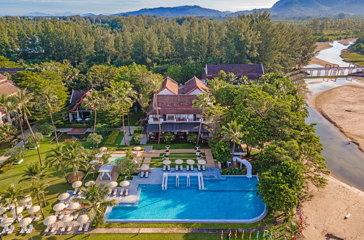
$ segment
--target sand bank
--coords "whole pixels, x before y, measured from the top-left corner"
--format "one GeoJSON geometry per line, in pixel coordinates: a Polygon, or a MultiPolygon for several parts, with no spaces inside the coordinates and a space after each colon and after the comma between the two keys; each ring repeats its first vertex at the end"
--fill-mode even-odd
{"type": "Polygon", "coordinates": [[[364,147],[364,87],[354,84],[350,84],[325,91],[318,94],[311,98],[310,104],[322,114],[326,118],[331,122],[352,141],[358,144],[360,149],[363,151],[364,147]]]}
{"type": "Polygon", "coordinates": [[[316,65],[320,65],[324,67],[324,66],[328,64],[329,65],[333,65],[333,63],[320,59],[316,57],[314,57],[310,60],[309,65],[311,65],[315,64],[316,65]]]}
{"type": "Polygon", "coordinates": [[[358,39],[356,38],[351,38],[347,39],[343,39],[338,42],[344,45],[349,45],[349,44],[354,42],[358,39]]]}
{"type": "Polygon", "coordinates": [[[310,193],[311,198],[303,203],[303,214],[304,228],[303,232],[306,239],[313,240],[325,240],[330,239],[355,240],[364,239],[364,192],[345,184],[338,180],[332,177],[329,177],[327,187],[318,189],[312,186],[310,193]],[[352,215],[346,220],[345,216],[350,213],[352,215]]]}
{"type": "Polygon", "coordinates": [[[329,43],[331,42],[317,42],[316,45],[316,52],[317,52],[327,49],[331,48],[333,46],[329,43]]]}

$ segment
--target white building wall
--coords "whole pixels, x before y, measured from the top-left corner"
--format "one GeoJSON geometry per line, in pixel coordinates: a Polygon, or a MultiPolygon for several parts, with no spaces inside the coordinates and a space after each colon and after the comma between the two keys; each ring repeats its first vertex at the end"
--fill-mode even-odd
{"type": "Polygon", "coordinates": [[[157,94],[159,95],[176,95],[174,93],[167,89],[163,89],[162,91],[157,94]]]}
{"type": "Polygon", "coordinates": [[[195,89],[195,90],[188,94],[189,95],[197,95],[202,94],[202,91],[198,89],[195,89]]]}

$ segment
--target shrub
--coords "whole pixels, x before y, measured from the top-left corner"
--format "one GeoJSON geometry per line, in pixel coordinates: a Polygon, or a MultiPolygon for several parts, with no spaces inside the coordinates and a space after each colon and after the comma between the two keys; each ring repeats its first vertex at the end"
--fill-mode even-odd
{"type": "Polygon", "coordinates": [[[216,144],[212,146],[212,151],[213,157],[217,160],[222,163],[226,163],[232,156],[232,154],[230,148],[229,149],[230,144],[225,142],[219,141],[221,142],[217,142],[216,144]]]}
{"type": "Polygon", "coordinates": [[[198,135],[196,134],[189,134],[187,137],[187,141],[191,143],[196,143],[197,141],[198,135]]]}
{"type": "Polygon", "coordinates": [[[103,138],[102,136],[97,134],[98,133],[93,134],[95,133],[90,133],[88,136],[86,141],[90,143],[95,144],[95,146],[97,146],[101,143],[103,138]]]}
{"type": "Polygon", "coordinates": [[[111,127],[109,125],[105,124],[96,124],[96,133],[100,135],[105,136],[111,131],[111,127]]]}
{"type": "Polygon", "coordinates": [[[44,135],[50,135],[53,131],[53,127],[49,122],[48,124],[47,122],[42,124],[38,127],[38,131],[44,135]]]}
{"type": "Polygon", "coordinates": [[[27,135],[25,138],[26,146],[29,147],[36,147],[35,144],[35,139],[38,143],[44,139],[42,138],[44,138],[42,133],[38,132],[37,132],[35,133],[34,134],[34,139],[32,135],[32,134],[27,135]]]}
{"type": "Polygon", "coordinates": [[[163,139],[166,144],[168,144],[172,143],[175,139],[175,135],[173,133],[169,132],[165,133],[162,135],[162,137],[163,139]]]}
{"type": "Polygon", "coordinates": [[[116,129],[112,131],[108,137],[105,142],[105,145],[114,145],[120,133],[120,132],[121,131],[116,129]]]}
{"type": "Polygon", "coordinates": [[[133,135],[132,133],[132,138],[130,142],[131,145],[138,145],[140,144],[140,140],[143,136],[143,134],[138,133],[134,133],[133,135]]]}

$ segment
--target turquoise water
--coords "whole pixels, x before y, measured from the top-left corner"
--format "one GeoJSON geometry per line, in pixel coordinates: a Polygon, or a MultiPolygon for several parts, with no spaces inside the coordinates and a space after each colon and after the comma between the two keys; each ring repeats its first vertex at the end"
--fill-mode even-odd
{"type": "Polygon", "coordinates": [[[111,154],[111,156],[108,160],[108,164],[115,165],[117,165],[117,163],[120,159],[121,160],[125,159],[126,154],[111,154]]]}
{"type": "Polygon", "coordinates": [[[168,183],[168,190],[162,190],[160,185],[140,185],[141,190],[139,202],[137,206],[130,206],[123,204],[113,207],[111,211],[106,213],[107,218],[107,222],[150,222],[154,221],[159,222],[253,222],[258,220],[264,216],[266,208],[263,202],[257,194],[257,190],[255,186],[258,182],[256,177],[249,179],[245,177],[227,177],[226,180],[205,180],[205,190],[198,190],[197,177],[191,177],[191,187],[186,187],[188,179],[180,178],[180,187],[175,186],[175,178],[170,177],[168,183]]]}

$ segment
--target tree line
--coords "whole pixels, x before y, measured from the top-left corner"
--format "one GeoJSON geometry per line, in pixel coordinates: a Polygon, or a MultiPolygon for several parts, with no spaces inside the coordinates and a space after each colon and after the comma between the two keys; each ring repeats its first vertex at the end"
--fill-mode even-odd
{"type": "Polygon", "coordinates": [[[267,12],[248,15],[243,15],[222,21],[205,18],[188,17],[184,18],[163,18],[146,16],[130,17],[108,17],[104,16],[83,18],[78,16],[57,18],[0,17],[0,54],[14,60],[23,59],[28,63],[38,63],[46,61],[55,61],[60,62],[67,60],[74,66],[84,73],[92,66],[96,64],[112,64],[118,66],[134,63],[145,65],[162,74],[168,71],[169,66],[182,66],[193,63],[198,64],[200,74],[204,63],[263,63],[267,72],[283,72],[291,70],[298,64],[302,65],[307,63],[313,54],[315,41],[309,28],[301,26],[273,22],[267,12]]]}

